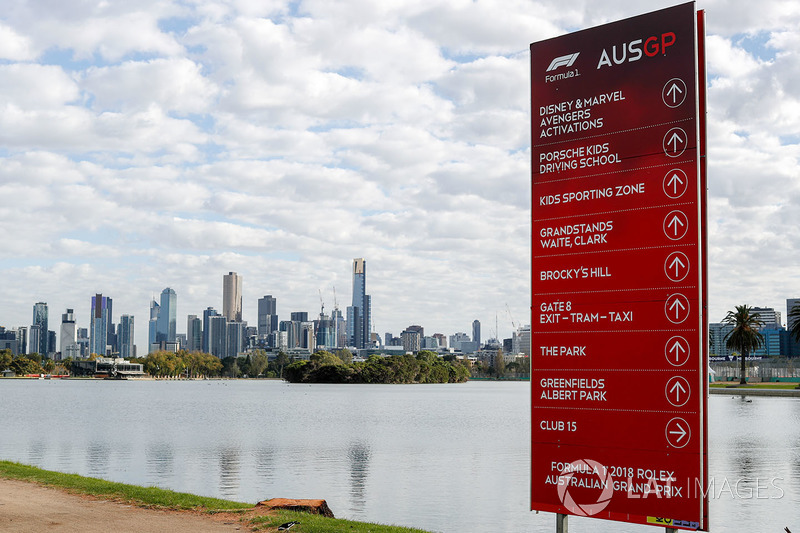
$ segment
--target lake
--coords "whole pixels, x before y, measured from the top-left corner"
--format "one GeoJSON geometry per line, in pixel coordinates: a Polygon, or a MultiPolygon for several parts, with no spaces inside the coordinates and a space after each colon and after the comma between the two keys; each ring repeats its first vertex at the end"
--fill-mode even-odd
{"type": "MultiPolygon", "coordinates": [[[[474,382],[452,385],[307,385],[268,381],[117,381],[0,379],[0,457],[49,469],[248,502],[277,497],[326,499],[337,517],[417,527],[440,532],[553,532],[555,515],[529,512],[530,388],[527,382],[474,382]]],[[[782,533],[785,527],[800,533],[800,399],[712,396],[709,400],[711,499],[711,530],[715,532],[766,531],[782,533]]],[[[658,528],[570,516],[570,532],[655,532],[658,528]]]]}

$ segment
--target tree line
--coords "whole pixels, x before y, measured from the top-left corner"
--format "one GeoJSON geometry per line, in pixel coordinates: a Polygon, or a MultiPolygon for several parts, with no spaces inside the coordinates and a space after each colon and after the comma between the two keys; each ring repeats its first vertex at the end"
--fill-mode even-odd
{"type": "Polygon", "coordinates": [[[309,360],[295,361],[285,368],[284,379],[292,383],[378,383],[382,384],[435,383],[458,383],[467,381],[470,376],[469,363],[462,363],[453,356],[440,357],[432,351],[424,350],[414,354],[384,356],[372,355],[366,361],[346,363],[340,356],[327,351],[319,351],[311,355],[309,360]]]}

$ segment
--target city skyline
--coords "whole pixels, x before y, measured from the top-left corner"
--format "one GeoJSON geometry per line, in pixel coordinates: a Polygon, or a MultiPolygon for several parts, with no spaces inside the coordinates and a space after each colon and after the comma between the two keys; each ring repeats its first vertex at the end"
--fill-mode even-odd
{"type": "MultiPolygon", "coordinates": [[[[2,325],[30,325],[32,303],[48,301],[52,323],[69,307],[84,324],[90,294],[112,296],[115,321],[123,314],[139,317],[135,330],[139,347],[146,342],[148,299],[170,286],[178,295],[178,328],[182,330],[188,313],[200,316],[209,305],[222,312],[221,273],[236,272],[244,279],[243,320],[257,325],[257,299],[271,293],[283,305],[315,315],[321,290],[327,309],[332,309],[334,285],[341,310],[350,305],[350,263],[355,256],[369,259],[373,330],[395,334],[420,321],[431,331],[468,331],[472,319],[481,319],[483,336],[510,337],[513,322],[530,323],[530,110],[529,43],[674,4],[667,1],[547,1],[537,4],[497,2],[370,5],[303,2],[256,4],[153,2],[58,5],[33,1],[10,5],[0,20],[0,160],[0,189],[8,199],[0,223],[7,236],[0,271],[6,284],[0,310],[2,325]]],[[[800,6],[775,0],[757,3],[708,0],[696,2],[707,14],[708,126],[709,318],[716,319],[739,303],[780,308],[785,294],[800,290],[798,216],[800,139],[798,33],[800,6]]]]}

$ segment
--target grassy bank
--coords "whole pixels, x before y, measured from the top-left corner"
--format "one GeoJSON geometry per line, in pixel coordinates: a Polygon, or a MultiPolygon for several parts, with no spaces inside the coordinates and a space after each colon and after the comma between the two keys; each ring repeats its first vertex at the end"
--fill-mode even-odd
{"type": "Polygon", "coordinates": [[[7,461],[0,461],[0,478],[13,479],[37,483],[61,489],[72,493],[90,495],[98,498],[119,501],[143,507],[153,507],[162,509],[204,511],[210,513],[241,513],[241,521],[255,531],[274,531],[280,524],[291,521],[300,521],[291,532],[334,533],[338,532],[361,533],[426,533],[421,530],[327,518],[321,516],[287,511],[279,511],[266,515],[254,515],[246,511],[253,509],[253,504],[200,496],[152,487],[144,487],[40,469],[35,467],[7,461]]]}

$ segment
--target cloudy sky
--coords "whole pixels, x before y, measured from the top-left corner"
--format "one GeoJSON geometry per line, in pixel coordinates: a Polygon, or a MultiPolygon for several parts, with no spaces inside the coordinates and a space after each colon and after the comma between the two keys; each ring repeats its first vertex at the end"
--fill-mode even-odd
{"type": "MultiPolygon", "coordinates": [[[[0,224],[2,230],[0,326],[31,325],[33,303],[46,301],[54,330],[66,307],[75,308],[79,325],[87,328],[91,294],[99,292],[114,298],[114,321],[123,313],[136,315],[136,344],[145,348],[149,300],[167,286],[178,294],[178,332],[185,332],[187,315],[222,306],[222,275],[233,270],[244,276],[244,318],[255,324],[257,298],[272,293],[283,317],[295,310],[318,314],[321,291],[327,310],[334,306],[333,286],[341,309],[350,304],[352,258],[365,257],[376,332],[397,334],[409,324],[422,324],[427,334],[468,331],[474,318],[483,322],[483,336],[510,337],[513,322],[530,323],[530,154],[529,43],[674,4],[666,1],[581,0],[503,1],[427,0],[278,1],[264,0],[106,1],[4,0],[0,20],[0,224]]],[[[708,14],[710,319],[717,322],[737,303],[785,308],[785,298],[800,296],[800,57],[800,3],[788,0],[706,0],[696,4],[708,14]]]]}

